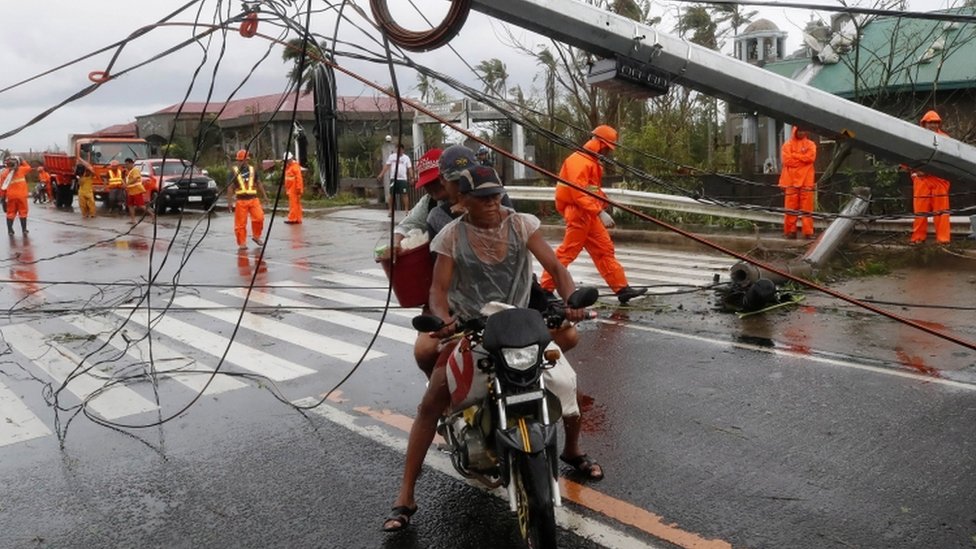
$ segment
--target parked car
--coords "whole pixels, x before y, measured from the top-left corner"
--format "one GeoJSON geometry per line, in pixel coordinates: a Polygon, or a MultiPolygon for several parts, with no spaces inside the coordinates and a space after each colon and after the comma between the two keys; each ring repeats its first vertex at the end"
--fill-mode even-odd
{"type": "Polygon", "coordinates": [[[186,160],[175,158],[164,159],[149,159],[139,160],[135,164],[142,174],[143,184],[150,196],[150,202],[158,214],[168,211],[180,211],[187,205],[199,205],[205,210],[209,209],[218,198],[218,187],[215,181],[205,172],[186,160]]]}

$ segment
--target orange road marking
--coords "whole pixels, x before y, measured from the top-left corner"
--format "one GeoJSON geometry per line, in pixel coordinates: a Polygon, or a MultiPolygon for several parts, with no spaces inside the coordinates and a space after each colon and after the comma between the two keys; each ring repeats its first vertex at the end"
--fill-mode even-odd
{"type": "MultiPolygon", "coordinates": [[[[575,482],[562,478],[560,484],[563,498],[604,515],[621,523],[629,525],[667,542],[690,549],[731,549],[732,545],[724,540],[709,540],[695,533],[682,530],[672,523],[666,523],[663,517],[575,482]]],[[[366,406],[354,407],[355,411],[408,433],[413,423],[413,418],[387,410],[374,410],[366,406]]],[[[435,436],[436,440],[441,441],[440,436],[435,436]]]]}
{"type": "Polygon", "coordinates": [[[706,539],[697,534],[685,531],[672,524],[666,524],[661,516],[655,514],[572,481],[562,478],[560,484],[563,497],[580,505],[603,514],[619,522],[630,525],[661,539],[681,547],[700,549],[731,549],[732,545],[724,540],[712,540],[706,539]]]}
{"type": "Polygon", "coordinates": [[[327,398],[330,402],[339,403],[343,403],[347,401],[343,396],[342,390],[336,390],[330,395],[326,393],[321,394],[320,397],[327,398]]]}

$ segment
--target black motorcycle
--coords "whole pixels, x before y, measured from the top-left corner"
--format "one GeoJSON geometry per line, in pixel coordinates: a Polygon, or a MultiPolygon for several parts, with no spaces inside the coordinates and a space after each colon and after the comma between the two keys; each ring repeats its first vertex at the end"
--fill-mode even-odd
{"type": "MultiPolygon", "coordinates": [[[[454,467],[463,476],[477,480],[491,488],[502,486],[507,488],[511,510],[517,513],[520,532],[530,549],[547,549],[557,547],[554,508],[561,505],[558,481],[557,423],[562,414],[558,398],[546,388],[546,381],[570,366],[552,340],[549,329],[560,326],[565,321],[561,304],[552,303],[547,312],[492,303],[487,306],[484,317],[459,322],[459,341],[447,363],[446,370],[452,403],[451,412],[439,422],[438,431],[445,440],[454,467]]],[[[599,294],[595,288],[579,288],[567,300],[571,308],[584,308],[596,302],[599,294]]],[[[413,325],[418,331],[435,332],[445,325],[439,317],[422,315],[414,318],[413,325]]]]}

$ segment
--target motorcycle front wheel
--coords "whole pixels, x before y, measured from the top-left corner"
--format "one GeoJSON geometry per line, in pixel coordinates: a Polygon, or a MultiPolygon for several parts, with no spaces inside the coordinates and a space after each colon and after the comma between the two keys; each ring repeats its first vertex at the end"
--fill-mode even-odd
{"type": "Polygon", "coordinates": [[[550,462],[546,451],[534,455],[513,455],[514,464],[512,478],[515,490],[517,515],[521,535],[530,549],[556,549],[556,528],[552,492],[550,462]]]}

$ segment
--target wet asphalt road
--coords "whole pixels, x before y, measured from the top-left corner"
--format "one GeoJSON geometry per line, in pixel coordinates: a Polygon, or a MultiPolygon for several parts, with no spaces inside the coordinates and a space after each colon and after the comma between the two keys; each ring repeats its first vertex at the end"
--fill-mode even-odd
{"type": "MultiPolygon", "coordinates": [[[[940,374],[919,375],[909,361],[898,361],[898,344],[860,336],[883,331],[885,324],[818,306],[745,322],[715,312],[708,292],[649,299],[640,308],[603,310],[602,319],[582,326],[583,342],[570,356],[578,371],[585,413],[584,445],[607,468],[607,479],[572,497],[564,525],[587,523],[562,529],[562,547],[686,546],[717,547],[967,547],[976,545],[976,387],[969,382],[975,360],[970,352],[925,337],[927,366],[943,366],[940,374]]],[[[411,531],[391,536],[378,531],[395,492],[405,434],[394,419],[411,414],[424,386],[403,342],[380,338],[373,350],[383,354],[363,363],[334,399],[306,417],[273,398],[271,388],[288,401],[320,397],[348,372],[353,365],[275,336],[281,325],[305,328],[365,347],[366,333],[308,321],[299,308],[255,309],[257,316],[274,322],[240,330],[236,341],[316,370],[314,374],[276,382],[235,377],[248,386],[202,397],[190,410],[160,427],[113,431],[78,415],[68,426],[62,450],[53,434],[0,447],[0,547],[513,547],[517,531],[505,503],[435,469],[426,470],[419,487],[421,510],[411,531]]],[[[0,325],[29,325],[81,357],[92,351],[101,376],[133,375],[139,363],[121,369],[108,348],[96,351],[92,340],[72,336],[65,314],[83,305],[96,317],[131,306],[139,293],[129,286],[49,285],[78,277],[106,283],[146,277],[150,249],[160,266],[169,242],[150,243],[151,228],[140,226],[127,237],[123,218],[101,218],[81,229],[76,215],[37,209],[29,244],[16,236],[8,253],[48,259],[101,239],[91,250],[30,265],[9,261],[1,268],[17,281],[0,293],[5,308],[39,287],[44,297],[29,296],[0,325]]],[[[385,213],[342,209],[294,228],[276,222],[264,266],[255,253],[237,254],[226,214],[216,216],[208,234],[181,232],[157,280],[173,282],[178,263],[188,256],[176,297],[163,287],[153,291],[153,306],[189,296],[236,310],[226,284],[246,284],[254,274],[260,285],[306,284],[330,291],[317,276],[327,272],[351,274],[375,267],[368,254],[383,232],[385,213]]],[[[42,389],[47,378],[16,348],[0,366],[0,380],[55,432],[56,425],[42,389]]],[[[194,395],[186,388],[166,379],[157,386],[159,409],[119,419],[143,425],[178,412],[194,395]]],[[[232,324],[182,305],[169,313],[211,337],[230,337],[232,324]]],[[[212,366],[217,360],[171,336],[160,341],[212,366]]],[[[149,378],[134,377],[129,385],[155,403],[149,378]]],[[[349,313],[374,319],[380,314],[345,305],[349,313]]],[[[310,306],[336,307],[335,302],[305,297],[310,306]]],[[[379,292],[340,288],[374,300],[379,292]]],[[[64,391],[62,404],[69,408],[79,401],[64,391]]],[[[163,221],[170,239],[176,218],[163,221]]],[[[274,296],[295,297],[294,291],[274,290],[274,296]]],[[[62,431],[71,411],[58,414],[62,431]]],[[[226,371],[243,371],[232,360],[226,371]]]]}

